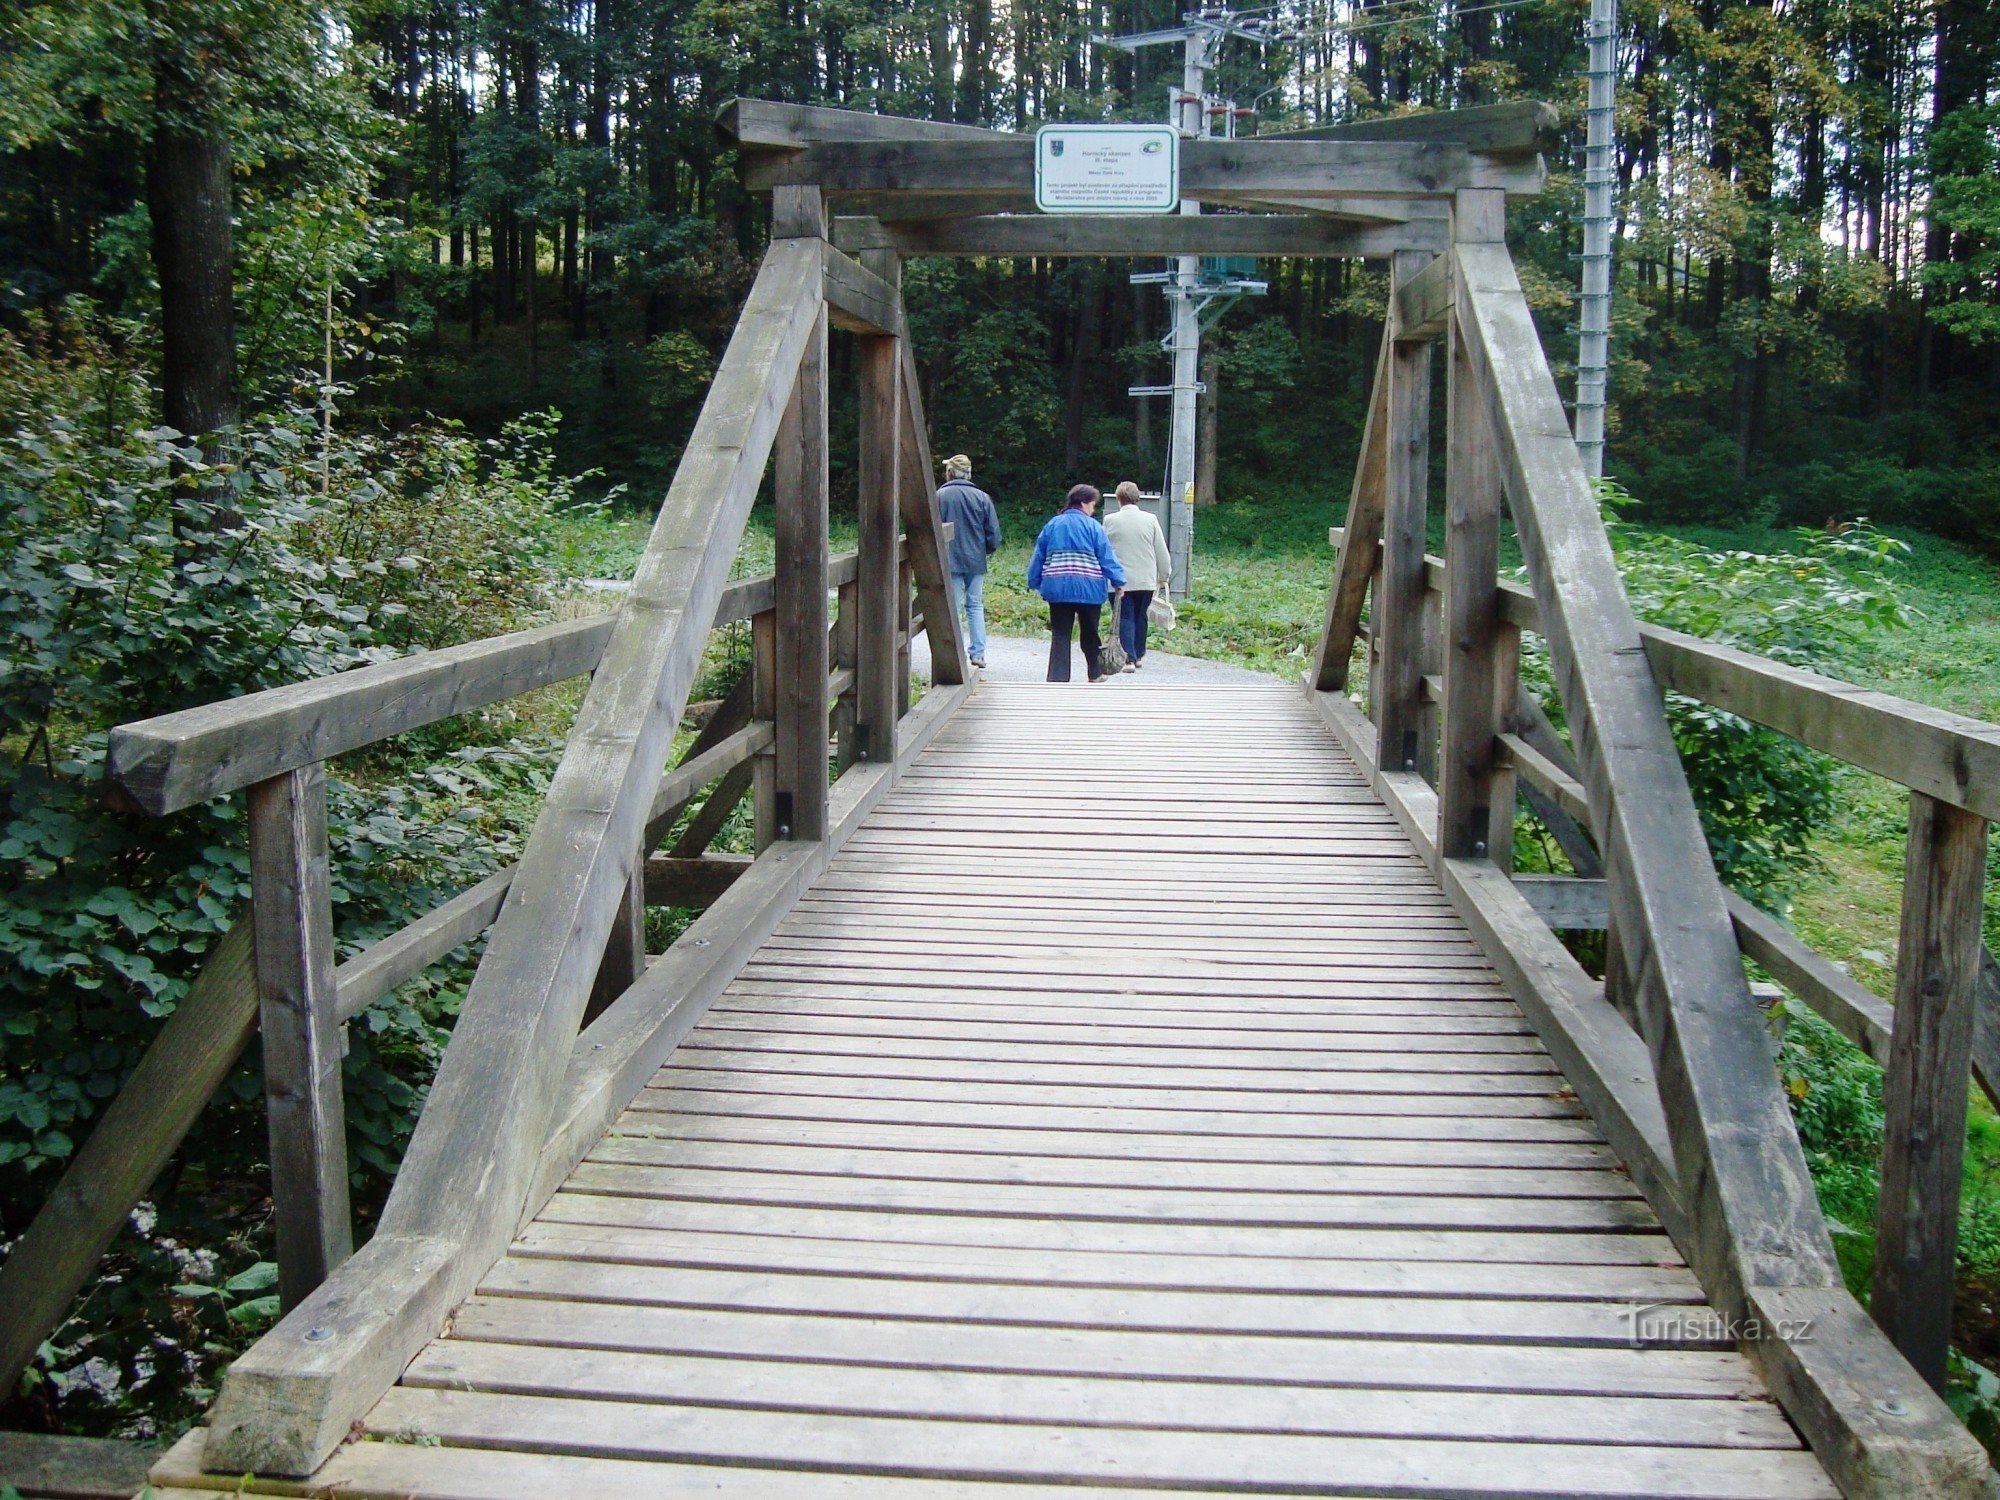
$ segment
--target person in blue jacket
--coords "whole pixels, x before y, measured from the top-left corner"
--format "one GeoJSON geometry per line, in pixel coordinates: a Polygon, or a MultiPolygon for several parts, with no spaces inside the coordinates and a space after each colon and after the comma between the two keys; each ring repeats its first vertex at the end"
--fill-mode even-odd
{"type": "Polygon", "coordinates": [[[1122,590],[1127,579],[1102,525],[1094,518],[1100,492],[1088,484],[1077,484],[1068,493],[1065,508],[1046,523],[1038,537],[1028,566],[1027,583],[1048,603],[1051,643],[1047,681],[1070,681],[1072,627],[1080,635],[1089,682],[1101,683],[1099,620],[1107,595],[1122,590]]]}

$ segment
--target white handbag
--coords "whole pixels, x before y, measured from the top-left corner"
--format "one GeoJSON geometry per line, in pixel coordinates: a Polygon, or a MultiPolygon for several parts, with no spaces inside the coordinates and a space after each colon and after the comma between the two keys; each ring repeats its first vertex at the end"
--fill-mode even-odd
{"type": "Polygon", "coordinates": [[[1156,596],[1149,605],[1147,614],[1149,623],[1152,628],[1169,631],[1175,628],[1176,620],[1176,612],[1170,599],[1163,593],[1156,596]]]}

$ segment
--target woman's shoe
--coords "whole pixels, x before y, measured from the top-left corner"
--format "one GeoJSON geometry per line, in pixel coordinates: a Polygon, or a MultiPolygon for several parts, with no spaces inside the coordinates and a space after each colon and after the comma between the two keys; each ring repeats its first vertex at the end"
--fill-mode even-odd
{"type": "Polygon", "coordinates": [[[1121,668],[1121,672],[1133,672],[1137,670],[1136,664],[1129,662],[1121,668]]]}

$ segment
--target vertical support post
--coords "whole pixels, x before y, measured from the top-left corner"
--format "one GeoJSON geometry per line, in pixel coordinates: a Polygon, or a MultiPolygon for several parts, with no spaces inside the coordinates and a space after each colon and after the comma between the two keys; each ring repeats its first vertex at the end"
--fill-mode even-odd
{"type": "MultiPolygon", "coordinates": [[[[896,663],[899,497],[899,433],[902,368],[901,340],[890,337],[864,337],[857,340],[860,370],[860,403],[856,649],[856,757],[875,762],[893,760],[896,751],[897,671],[896,663]]],[[[862,252],[867,268],[899,285],[901,258],[889,252],[862,252]]]]}
{"type": "Polygon", "coordinates": [[[1399,252],[1393,257],[1390,319],[1393,347],[1388,369],[1387,440],[1383,563],[1371,618],[1381,652],[1380,695],[1377,706],[1379,761],[1386,770],[1427,770],[1432,756],[1423,736],[1424,615],[1426,596],[1425,553],[1427,524],[1431,350],[1427,339],[1404,340],[1398,325],[1393,292],[1421,271],[1432,257],[1422,252],[1399,252]]]}
{"type": "Polygon", "coordinates": [[[897,677],[896,700],[898,718],[907,713],[911,705],[911,640],[914,615],[912,606],[913,588],[913,572],[907,544],[897,569],[897,677]]]}
{"type": "Polygon", "coordinates": [[[903,344],[901,407],[903,417],[899,500],[909,564],[930,647],[932,683],[951,686],[967,681],[969,662],[958,610],[954,606],[943,522],[937,502],[936,475],[925,425],[919,382],[907,340],[903,344]]]}
{"type": "Polygon", "coordinates": [[[316,764],[253,784],[248,790],[255,961],[266,1094],[281,1303],[289,1311],[352,1254],[352,1244],[331,914],[324,765],[316,764]]]}
{"type": "MultiPolygon", "coordinates": [[[[841,584],[837,590],[836,613],[830,635],[830,649],[833,669],[852,669],[856,668],[858,585],[851,580],[841,584]]],[[[844,772],[855,759],[856,692],[851,682],[835,700],[832,716],[836,774],[844,772]]]]}
{"type": "Polygon", "coordinates": [[[1874,1318],[1915,1369],[1940,1393],[1944,1389],[1953,1310],[1954,1269],[1974,1016],[1983,950],[1981,927],[1988,824],[1976,815],[1912,791],[1898,952],[1894,1026],[1884,1082],[1885,1127],[1872,1308],[1874,1318]]]}
{"type": "MultiPolygon", "coordinates": [[[[753,719],[775,720],[777,696],[777,634],[775,610],[767,610],[752,617],[752,647],[753,719]]],[[[776,839],[778,825],[776,745],[757,754],[752,763],[754,849],[759,854],[776,839]]]]}
{"type": "MultiPolygon", "coordinates": [[[[1442,624],[1443,670],[1439,763],[1439,850],[1447,858],[1485,858],[1511,841],[1511,789],[1504,809],[1496,796],[1496,737],[1503,727],[1497,720],[1499,621],[1498,567],[1502,494],[1501,475],[1481,388],[1456,314],[1448,329],[1445,593],[1442,624]]],[[[1489,189],[1458,192],[1454,216],[1454,241],[1497,240],[1504,234],[1504,195],[1489,189]]]]}
{"type": "MultiPolygon", "coordinates": [[[[1494,663],[1494,722],[1499,732],[1518,733],[1520,630],[1502,619],[1497,630],[1494,663]]],[[[1491,815],[1488,857],[1504,871],[1513,871],[1516,818],[1518,809],[1516,773],[1511,765],[1494,765],[1491,783],[1491,815]]]]}
{"type": "Polygon", "coordinates": [[[605,952],[584,1013],[583,1024],[587,1025],[599,1015],[643,974],[646,964],[644,925],[645,911],[643,861],[648,851],[642,849],[626,887],[620,906],[614,917],[605,952]]]}
{"type": "MultiPolygon", "coordinates": [[[[827,317],[823,295],[774,445],[776,561],[775,578],[773,834],[780,839],[817,840],[825,837],[827,818],[828,649],[828,570],[827,317]]],[[[774,237],[825,238],[823,197],[816,187],[779,187],[773,191],[774,237]]]]}

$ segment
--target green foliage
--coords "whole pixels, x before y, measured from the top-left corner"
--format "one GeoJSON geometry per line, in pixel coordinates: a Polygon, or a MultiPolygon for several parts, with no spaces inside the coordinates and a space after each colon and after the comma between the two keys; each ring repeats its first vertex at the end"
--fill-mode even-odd
{"type": "MultiPolygon", "coordinates": [[[[0,628],[14,644],[0,668],[0,954],[0,1219],[20,1225],[249,897],[241,810],[226,798],[156,821],[110,811],[100,785],[107,729],[118,723],[331,671],[513,623],[545,599],[540,526],[567,487],[547,467],[548,420],[528,421],[488,444],[444,428],[394,441],[340,435],[323,449],[314,412],[281,409],[242,427],[239,464],[217,469],[176,434],[150,425],[148,384],[89,324],[63,324],[0,340],[0,628]]],[[[379,756],[329,778],[335,932],[348,954],[492,871],[514,851],[515,833],[479,804],[499,786],[536,783],[545,772],[542,746],[466,744],[379,756]]],[[[264,1143],[255,1055],[244,1063],[186,1149],[207,1189],[160,1199],[160,1243],[120,1249],[130,1263],[110,1301],[57,1336],[47,1375],[92,1371],[50,1389],[66,1414],[120,1412],[117,1396],[161,1375],[162,1298],[216,1303],[215,1349],[254,1331],[268,1304],[235,1296],[252,1288],[171,1270],[181,1243],[213,1244],[220,1200],[258,1197],[264,1143]]],[[[393,1173],[464,982],[450,969],[371,1008],[353,1027],[345,1070],[351,1158],[364,1207],[393,1173]]],[[[213,1357],[186,1341],[189,1383],[209,1382],[213,1357]]]]}
{"type": "Polygon", "coordinates": [[[1947,115],[1934,129],[1929,145],[1932,190],[1930,213],[1933,221],[1961,235],[1971,248],[1965,256],[1926,264],[1920,272],[1925,285],[1938,296],[1928,315],[1938,324],[1980,345],[2000,340],[2000,172],[2000,106],[1966,106],[1947,115]]]}

